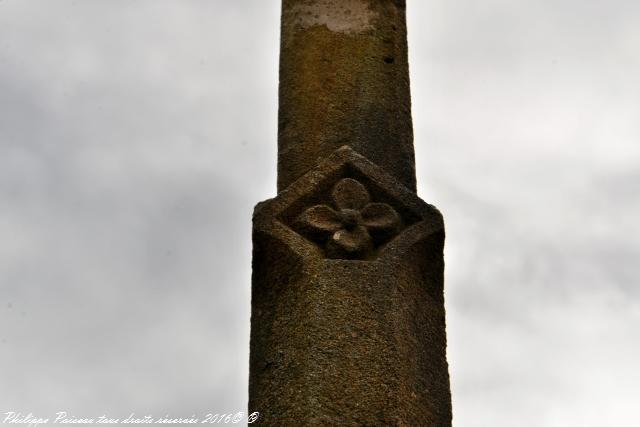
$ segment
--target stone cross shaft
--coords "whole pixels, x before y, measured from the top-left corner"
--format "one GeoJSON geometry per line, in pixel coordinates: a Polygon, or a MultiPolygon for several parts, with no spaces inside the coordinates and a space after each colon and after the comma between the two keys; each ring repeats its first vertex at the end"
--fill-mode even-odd
{"type": "Polygon", "coordinates": [[[408,67],[405,0],[282,0],[278,138],[278,196],[256,205],[253,220],[253,255],[249,409],[261,413],[258,423],[267,426],[332,425],[341,426],[451,426],[451,403],[447,360],[443,290],[444,221],[437,209],[418,198],[416,188],[408,67]]]}

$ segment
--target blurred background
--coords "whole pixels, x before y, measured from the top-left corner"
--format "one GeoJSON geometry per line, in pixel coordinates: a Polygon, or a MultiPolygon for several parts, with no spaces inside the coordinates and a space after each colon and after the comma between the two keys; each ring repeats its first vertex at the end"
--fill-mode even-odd
{"type": "MultiPolygon", "coordinates": [[[[207,413],[246,411],[250,312],[251,212],[256,202],[275,196],[279,0],[81,0],[1,0],[0,13],[0,413],[15,411],[50,417],[60,410],[78,416],[202,416],[207,413]]],[[[455,427],[638,426],[640,393],[640,269],[640,71],[640,3],[632,0],[589,1],[567,0],[407,0],[416,155],[420,197],[442,209],[447,224],[446,263],[446,302],[455,427]]]]}

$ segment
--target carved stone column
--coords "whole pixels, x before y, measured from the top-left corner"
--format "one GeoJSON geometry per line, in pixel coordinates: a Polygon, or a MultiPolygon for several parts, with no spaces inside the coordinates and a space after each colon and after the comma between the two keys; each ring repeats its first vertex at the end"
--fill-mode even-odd
{"type": "Polygon", "coordinates": [[[277,426],[324,425],[409,426],[451,426],[451,414],[443,292],[443,261],[444,225],[439,211],[416,196],[410,111],[404,1],[380,0],[283,0],[279,135],[278,196],[257,205],[254,214],[249,410],[261,412],[259,424],[277,426]]]}

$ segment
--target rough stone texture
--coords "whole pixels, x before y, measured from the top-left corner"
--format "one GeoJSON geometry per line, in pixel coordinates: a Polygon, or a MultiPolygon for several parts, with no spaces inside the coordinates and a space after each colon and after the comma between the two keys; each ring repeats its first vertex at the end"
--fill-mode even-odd
{"type": "Polygon", "coordinates": [[[278,148],[278,191],[283,190],[295,180],[317,165],[318,161],[344,145],[348,145],[393,175],[405,186],[416,191],[406,34],[405,0],[283,0],[280,64],[278,148]]]}
{"type": "Polygon", "coordinates": [[[423,202],[400,181],[346,145],[338,149],[272,199],[258,205],[254,211],[252,302],[249,409],[261,412],[260,424],[277,426],[320,425],[353,426],[451,426],[451,410],[447,361],[443,291],[443,260],[444,228],[442,218],[436,208],[423,202]],[[346,178],[359,182],[369,193],[370,202],[385,204],[397,212],[402,224],[396,236],[378,246],[361,260],[329,258],[323,243],[302,234],[296,229],[300,216],[310,208],[330,201],[337,185],[346,178]]]}
{"type": "Polygon", "coordinates": [[[375,256],[378,248],[397,234],[402,226],[402,220],[393,207],[386,203],[372,202],[368,190],[359,181],[352,178],[343,178],[334,185],[331,195],[337,210],[325,204],[312,206],[304,211],[295,222],[295,228],[299,233],[324,247],[326,257],[338,259],[369,259],[375,256]]]}
{"type": "Polygon", "coordinates": [[[416,188],[408,70],[404,0],[283,0],[279,98],[278,149],[278,196],[257,206],[254,213],[249,411],[260,411],[259,424],[271,426],[451,426],[451,403],[447,362],[443,289],[443,259],[444,227],[440,212],[417,197],[416,188]]]}

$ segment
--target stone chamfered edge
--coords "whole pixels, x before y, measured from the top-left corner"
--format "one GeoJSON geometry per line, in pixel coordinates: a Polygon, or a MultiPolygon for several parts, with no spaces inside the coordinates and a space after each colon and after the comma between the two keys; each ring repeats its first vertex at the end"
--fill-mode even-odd
{"type": "Polygon", "coordinates": [[[342,146],[273,198],[256,205],[253,218],[253,258],[249,410],[261,411],[261,425],[424,425],[434,427],[451,427],[451,404],[446,347],[443,272],[444,225],[442,215],[395,178],[348,146],[342,146]],[[366,184],[373,198],[391,204],[402,217],[404,228],[369,260],[327,259],[322,248],[297,232],[290,225],[304,208],[325,201],[330,187],[344,177],[355,177],[366,184]]]}
{"type": "Polygon", "coordinates": [[[322,251],[314,244],[299,234],[286,224],[282,217],[292,205],[311,194],[319,187],[329,185],[344,174],[345,167],[353,171],[367,178],[383,192],[392,197],[402,208],[406,216],[417,218],[391,241],[380,250],[377,260],[382,261],[399,256],[413,244],[430,234],[438,232],[444,233],[444,226],[442,214],[432,205],[426,203],[392,176],[348,146],[342,146],[325,159],[315,168],[298,179],[274,198],[262,202],[257,205],[254,212],[254,231],[263,231],[295,246],[297,251],[322,258],[322,251]]]}

